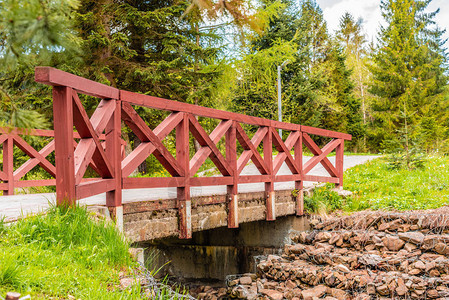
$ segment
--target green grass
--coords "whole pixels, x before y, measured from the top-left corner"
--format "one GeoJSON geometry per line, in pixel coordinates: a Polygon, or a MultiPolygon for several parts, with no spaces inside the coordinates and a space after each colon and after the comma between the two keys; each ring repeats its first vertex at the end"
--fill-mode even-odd
{"type": "Polygon", "coordinates": [[[422,209],[428,209],[440,207],[449,204],[449,157],[439,156],[428,156],[425,161],[423,168],[417,168],[413,170],[401,169],[392,169],[390,164],[387,159],[381,158],[371,161],[363,165],[354,167],[346,171],[344,175],[344,188],[348,190],[353,191],[354,195],[345,202],[344,210],[354,211],[368,208],[375,209],[399,210],[422,209]]]}
{"type": "Polygon", "coordinates": [[[135,265],[128,252],[129,245],[116,230],[113,224],[93,220],[83,208],[62,209],[52,208],[46,216],[36,216],[21,220],[11,225],[0,224],[0,295],[4,296],[7,291],[16,291],[25,295],[30,294],[33,299],[47,299],[53,297],[57,299],[66,299],[71,295],[79,299],[133,299],[140,298],[140,289],[136,288],[122,291],[118,288],[120,271],[129,272],[135,265]]]}

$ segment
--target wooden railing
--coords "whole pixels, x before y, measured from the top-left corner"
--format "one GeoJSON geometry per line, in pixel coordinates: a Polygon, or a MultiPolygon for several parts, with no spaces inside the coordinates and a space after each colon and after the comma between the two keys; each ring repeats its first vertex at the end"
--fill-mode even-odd
{"type": "Polygon", "coordinates": [[[343,185],[343,161],[344,141],[352,139],[349,134],[265,119],[168,100],[121,90],[95,82],[50,67],[36,67],[35,81],[53,86],[54,144],[38,151],[25,146],[32,162],[11,178],[12,169],[9,152],[11,147],[10,137],[0,141],[4,143],[4,169],[0,176],[3,190],[10,190],[12,178],[16,179],[33,165],[39,164],[56,179],[57,204],[72,204],[78,199],[106,192],[106,205],[112,207],[121,206],[122,189],[176,187],[180,222],[180,238],[191,238],[191,212],[190,187],[226,185],[228,196],[228,228],[238,228],[238,184],[265,182],[267,220],[275,220],[274,182],[295,181],[298,216],[303,214],[302,190],[304,181],[330,182],[339,185],[343,185]],[[160,178],[137,178],[129,177],[138,166],[150,156],[154,155],[171,176],[160,178]],[[153,131],[135,110],[136,105],[171,112],[153,131]],[[130,154],[121,156],[122,121],[128,126],[141,142],[130,154]],[[194,177],[206,158],[210,158],[222,176],[218,177],[194,177]],[[90,118],[79,98],[79,93],[101,98],[100,103],[90,118]],[[201,125],[197,117],[204,117],[219,120],[218,125],[209,135],[201,125]],[[162,141],[175,130],[176,142],[176,153],[171,154],[162,141]],[[327,171],[330,177],[308,175],[309,171],[320,162],[327,171]],[[251,159],[261,174],[242,176],[241,172],[251,159]],[[332,139],[321,149],[309,135],[316,135],[332,139]],[[86,180],[85,173],[89,165],[93,166],[101,178],[86,180]],[[190,134],[199,142],[200,150],[190,155],[190,134]],[[303,144],[315,155],[303,165],[303,144]],[[44,158],[51,150],[55,148],[55,167],[44,158]],[[277,175],[284,161],[291,171],[291,175],[277,175]],[[244,129],[247,124],[257,128],[255,134],[250,138],[244,129]],[[217,144],[223,137],[225,141],[225,153],[220,152],[217,144]],[[326,156],[336,150],[335,167],[326,156]],[[284,141],[278,133],[279,128],[290,134],[284,141]],[[258,146],[263,146],[263,154],[259,153],[258,146]],[[277,149],[277,155],[273,156],[273,148],[277,149]],[[239,153],[238,143],[244,151],[239,153]]]}

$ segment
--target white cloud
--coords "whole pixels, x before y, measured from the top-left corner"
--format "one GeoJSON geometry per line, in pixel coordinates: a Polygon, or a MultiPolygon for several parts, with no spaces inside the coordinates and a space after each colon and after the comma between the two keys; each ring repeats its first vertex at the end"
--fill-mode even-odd
{"type": "MultiPolygon", "coordinates": [[[[356,20],[360,17],[364,20],[363,27],[369,41],[375,40],[381,24],[386,25],[381,15],[380,6],[380,0],[317,0],[317,2],[323,10],[324,17],[327,23],[329,31],[333,34],[338,28],[340,17],[347,11],[351,13],[356,20]]],[[[449,0],[433,0],[427,9],[432,12],[440,7],[440,11],[435,18],[435,20],[439,27],[449,29],[449,0]]],[[[449,32],[446,31],[445,38],[449,38],[449,32]]],[[[449,47],[449,41],[445,44],[449,47]]]]}

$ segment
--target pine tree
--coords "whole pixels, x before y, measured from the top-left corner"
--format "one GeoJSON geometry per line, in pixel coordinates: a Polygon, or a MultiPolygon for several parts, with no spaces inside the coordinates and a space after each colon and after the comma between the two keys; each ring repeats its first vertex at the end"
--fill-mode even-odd
{"type": "Polygon", "coordinates": [[[393,149],[401,146],[407,153],[414,142],[419,146],[428,148],[429,144],[429,130],[434,133],[441,132],[441,128],[429,128],[429,124],[435,123],[428,120],[435,118],[447,127],[447,107],[444,103],[444,88],[447,82],[445,73],[446,54],[443,48],[442,35],[444,31],[435,26],[434,18],[438,11],[427,13],[425,11],[431,0],[383,0],[381,4],[382,14],[388,25],[381,28],[378,40],[378,47],[373,56],[373,63],[370,69],[373,75],[373,82],[369,91],[378,96],[373,106],[374,111],[375,141],[387,149],[393,149]],[[427,137],[421,133],[425,126],[427,133],[427,137]]]}

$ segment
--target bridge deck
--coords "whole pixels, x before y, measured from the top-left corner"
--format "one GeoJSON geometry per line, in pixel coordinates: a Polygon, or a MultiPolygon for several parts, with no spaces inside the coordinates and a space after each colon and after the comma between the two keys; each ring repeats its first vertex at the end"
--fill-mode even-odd
{"type": "MultiPolygon", "coordinates": [[[[6,221],[14,220],[24,215],[38,213],[43,211],[48,208],[50,204],[56,204],[56,197],[54,193],[46,193],[44,194],[22,194],[10,196],[4,196],[0,198],[0,219],[4,217],[6,221]]],[[[138,202],[166,199],[172,199],[176,198],[177,194],[176,188],[153,188],[149,189],[138,189],[122,190],[123,204],[138,202]]],[[[218,195],[222,195],[226,194],[226,186],[207,186],[205,187],[191,187],[191,191],[192,197],[201,196],[218,195]]],[[[379,156],[345,156],[344,161],[345,163],[344,168],[345,170],[359,164],[364,163],[379,156]]],[[[104,206],[106,200],[105,193],[79,200],[80,205],[93,205],[104,206]]],[[[264,190],[264,183],[253,183],[251,184],[239,184],[238,189],[240,193],[260,192],[264,190]]],[[[275,184],[275,190],[294,190],[294,182],[280,182],[275,184]]],[[[325,176],[329,174],[320,164],[312,169],[311,175],[325,176]]],[[[241,175],[253,175],[258,174],[257,168],[252,164],[246,166],[241,175]]],[[[284,163],[279,172],[280,175],[292,174],[285,163],[284,163]]],[[[305,187],[313,185],[315,183],[309,182],[304,182],[305,187]]],[[[304,164],[311,158],[304,156],[304,164]]],[[[328,159],[333,163],[335,162],[335,156],[328,159]]]]}

